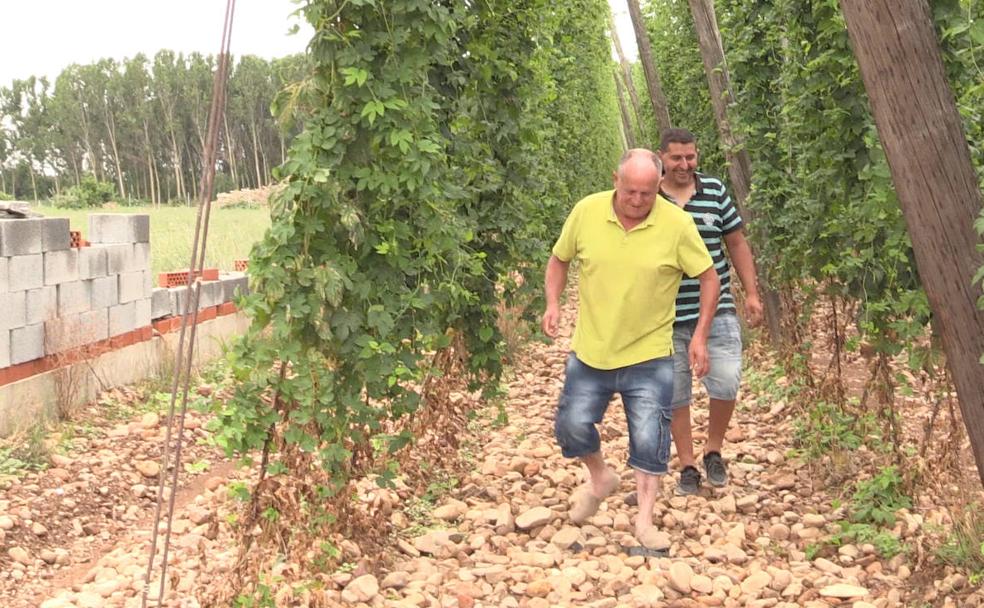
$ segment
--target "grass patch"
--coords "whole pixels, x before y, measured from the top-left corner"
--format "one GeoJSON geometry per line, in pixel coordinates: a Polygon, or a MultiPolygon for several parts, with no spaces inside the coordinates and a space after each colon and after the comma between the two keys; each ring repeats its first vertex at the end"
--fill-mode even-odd
{"type": "Polygon", "coordinates": [[[29,472],[44,470],[48,466],[50,451],[46,443],[47,432],[41,424],[37,424],[24,431],[13,436],[0,443],[0,488],[7,487],[11,479],[19,478],[29,472]]]}
{"type": "Polygon", "coordinates": [[[972,586],[976,586],[984,582],[984,507],[977,503],[971,503],[958,510],[953,516],[953,525],[945,541],[936,551],[936,556],[940,561],[966,573],[972,586]]]}
{"type": "MultiPolygon", "coordinates": [[[[68,217],[72,230],[80,230],[86,239],[88,232],[88,216],[93,213],[149,214],[151,226],[151,264],[154,273],[176,270],[187,266],[190,256],[198,208],[190,207],[122,207],[110,209],[84,209],[76,210],[42,206],[32,209],[48,217],[68,217]]],[[[253,244],[261,239],[271,222],[268,209],[213,208],[211,215],[206,256],[206,265],[232,271],[234,260],[247,258],[253,244]]]]}

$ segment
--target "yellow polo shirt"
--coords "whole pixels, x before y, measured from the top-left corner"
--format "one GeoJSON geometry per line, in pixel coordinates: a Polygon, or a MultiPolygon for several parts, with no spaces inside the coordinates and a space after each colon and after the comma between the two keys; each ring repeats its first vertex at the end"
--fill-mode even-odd
{"type": "Polygon", "coordinates": [[[579,282],[579,308],[572,348],[582,362],[598,369],[613,369],[672,354],[672,329],[675,313],[675,300],[682,275],[696,276],[711,267],[712,261],[690,214],[658,196],[648,218],[627,232],[614,214],[612,190],[588,196],[577,203],[566,220],[560,236],[552,251],[553,255],[566,263],[576,258],[580,261],[579,282]]]}

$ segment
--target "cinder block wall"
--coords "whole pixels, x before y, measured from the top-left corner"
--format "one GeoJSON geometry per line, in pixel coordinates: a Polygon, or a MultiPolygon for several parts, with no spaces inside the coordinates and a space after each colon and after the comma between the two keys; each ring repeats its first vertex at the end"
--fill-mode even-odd
{"type": "MultiPolygon", "coordinates": [[[[148,215],[94,214],[89,217],[89,247],[71,248],[69,220],[62,218],[0,219],[0,370],[142,330],[149,339],[151,322],[182,314],[187,287],[155,288],[150,261],[150,223],[148,215]]],[[[247,281],[244,273],[225,273],[218,280],[203,283],[199,306],[203,310],[232,301],[235,294],[247,292],[247,281]]]]}

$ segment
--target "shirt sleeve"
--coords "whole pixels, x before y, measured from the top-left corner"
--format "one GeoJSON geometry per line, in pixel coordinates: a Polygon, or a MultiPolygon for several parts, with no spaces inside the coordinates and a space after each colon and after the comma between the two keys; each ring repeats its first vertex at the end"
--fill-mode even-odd
{"type": "Polygon", "coordinates": [[[720,209],[719,211],[721,219],[721,231],[722,235],[726,235],[739,229],[743,226],[743,222],[723,182],[721,185],[720,209]]]}
{"type": "Polygon", "coordinates": [[[713,261],[709,252],[700,235],[696,225],[693,221],[686,221],[683,227],[678,249],[678,264],[687,277],[696,277],[705,271],[713,265],[713,261]]]}
{"type": "Polygon", "coordinates": [[[552,249],[552,254],[563,262],[569,262],[577,255],[577,237],[578,227],[580,223],[580,213],[581,205],[576,205],[566,219],[559,237],[552,249]]]}

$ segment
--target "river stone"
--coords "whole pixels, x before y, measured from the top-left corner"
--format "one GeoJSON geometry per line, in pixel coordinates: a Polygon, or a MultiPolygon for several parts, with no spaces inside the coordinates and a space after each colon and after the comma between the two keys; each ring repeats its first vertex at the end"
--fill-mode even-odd
{"type": "Polygon", "coordinates": [[[552,509],[542,506],[537,506],[524,512],[515,519],[515,526],[522,530],[527,530],[544,525],[552,520],[554,516],[552,509]]]}

